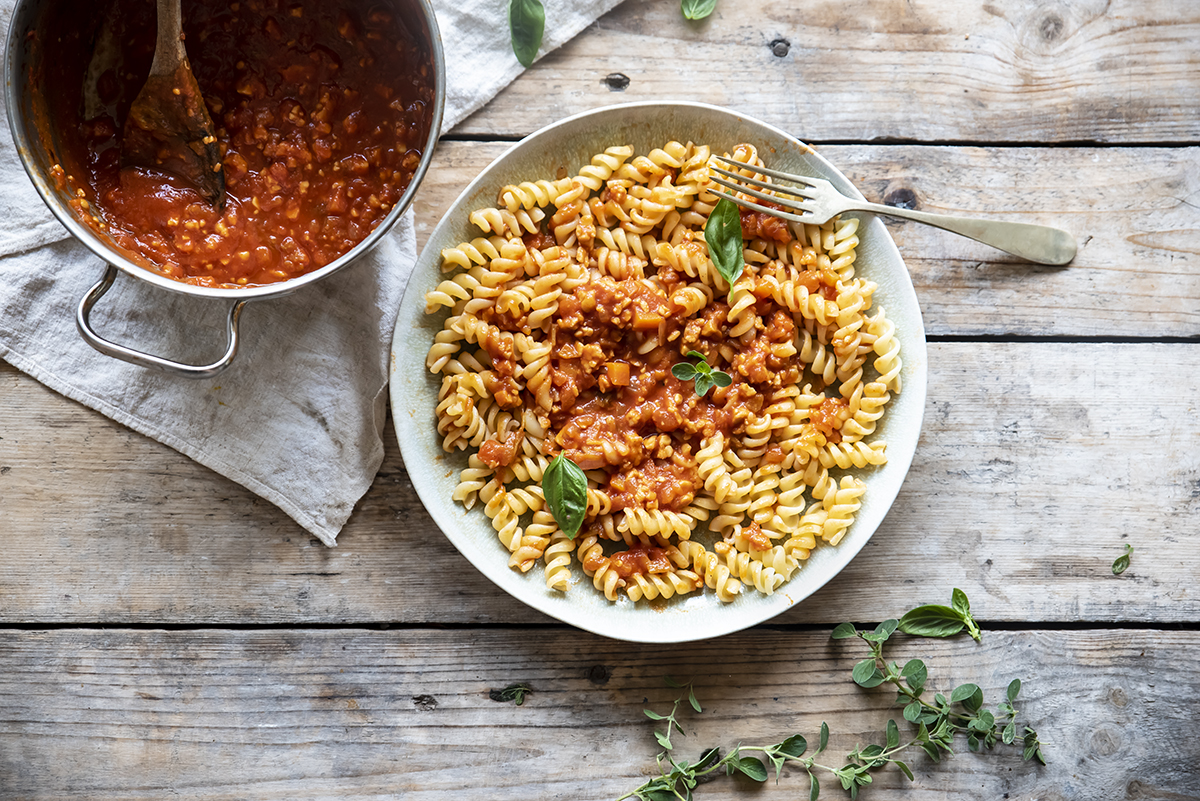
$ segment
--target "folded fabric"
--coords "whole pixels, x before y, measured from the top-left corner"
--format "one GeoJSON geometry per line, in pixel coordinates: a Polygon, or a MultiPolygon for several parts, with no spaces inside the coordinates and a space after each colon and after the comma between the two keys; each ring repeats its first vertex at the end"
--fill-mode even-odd
{"type": "MultiPolygon", "coordinates": [[[[74,329],[77,303],[103,273],[104,264],[70,236],[50,214],[25,175],[8,130],[0,134],[0,357],[53,389],[183,453],[272,502],[331,547],[358,500],[370,486],[382,461],[389,351],[398,307],[417,255],[411,209],[372,252],[332,276],[286,297],[251,302],[242,313],[242,348],[230,369],[208,381],[179,378],[128,364],[91,350],[74,329]]],[[[108,339],[180,360],[202,363],[218,357],[223,347],[227,303],[172,294],[122,274],[91,316],[96,329],[108,339]]],[[[505,0],[434,1],[448,68],[444,133],[483,105],[522,71],[510,48],[505,0]]],[[[546,0],[546,35],[541,53],[552,51],[617,4],[617,0],[583,4],[546,0]]],[[[0,0],[0,20],[11,20],[14,0],[0,0]]]]}

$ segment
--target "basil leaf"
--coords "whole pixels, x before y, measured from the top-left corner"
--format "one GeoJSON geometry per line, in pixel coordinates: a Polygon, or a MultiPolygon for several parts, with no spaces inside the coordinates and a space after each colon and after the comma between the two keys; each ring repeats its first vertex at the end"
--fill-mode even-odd
{"type": "Polygon", "coordinates": [[[727,387],[731,385],[732,379],[728,374],[720,370],[714,370],[711,374],[712,379],[717,387],[727,387]]]}
{"type": "Polygon", "coordinates": [[[899,729],[894,720],[889,719],[886,729],[886,741],[888,749],[894,749],[899,745],[900,741],[899,729]]]}
{"type": "Polygon", "coordinates": [[[753,757],[741,757],[732,763],[736,769],[758,782],[766,782],[768,775],[766,768],[759,759],[753,757]]]}
{"type": "Polygon", "coordinates": [[[915,779],[914,775],[909,767],[903,761],[897,760],[893,760],[897,766],[910,781],[914,781],[915,779]]]}
{"type": "Polygon", "coordinates": [[[969,600],[964,592],[955,587],[952,592],[952,607],[957,611],[965,618],[970,614],[970,607],[969,600]]]}
{"type": "Polygon", "coordinates": [[[691,350],[685,355],[689,358],[694,358],[699,360],[706,363],[706,358],[704,354],[696,350],[691,350]]]}
{"type": "Polygon", "coordinates": [[[709,250],[709,256],[720,273],[732,287],[742,273],[744,266],[743,243],[740,213],[736,204],[726,198],[721,198],[715,206],[705,226],[704,238],[709,250]]]}
{"type": "Polygon", "coordinates": [[[710,376],[703,374],[698,374],[695,380],[695,391],[698,396],[702,397],[707,394],[709,390],[713,387],[713,380],[710,376]]]}
{"type": "Polygon", "coordinates": [[[820,791],[819,786],[819,782],[815,774],[810,772],[810,801],[818,801],[820,791]]]}
{"type": "Polygon", "coordinates": [[[587,478],[580,467],[560,453],[545,470],[542,481],[542,487],[547,505],[559,528],[572,539],[577,535],[584,519],[587,505],[587,478]]]}
{"type": "Polygon", "coordinates": [[[545,18],[544,8],[540,0],[510,0],[509,11],[509,21],[513,51],[521,65],[528,68],[535,60],[543,38],[545,18]]]}
{"type": "Polygon", "coordinates": [[[697,20],[705,18],[712,14],[715,9],[717,0],[682,0],[681,4],[681,8],[684,18],[691,20],[697,20]]]}
{"type": "Polygon", "coordinates": [[[965,625],[964,617],[957,610],[941,605],[925,605],[909,611],[899,620],[899,630],[909,635],[940,638],[950,637],[961,631],[965,625]]]}
{"type": "Polygon", "coordinates": [[[689,381],[695,379],[698,373],[694,365],[688,362],[679,362],[672,366],[671,371],[676,378],[682,381],[689,381]]]}
{"type": "Polygon", "coordinates": [[[820,730],[819,741],[818,754],[824,751],[828,745],[829,731],[827,724],[823,722],[820,730]]]}
{"type": "Polygon", "coordinates": [[[1021,688],[1021,679],[1013,679],[1007,689],[1007,698],[1010,704],[1016,700],[1021,688]]]}

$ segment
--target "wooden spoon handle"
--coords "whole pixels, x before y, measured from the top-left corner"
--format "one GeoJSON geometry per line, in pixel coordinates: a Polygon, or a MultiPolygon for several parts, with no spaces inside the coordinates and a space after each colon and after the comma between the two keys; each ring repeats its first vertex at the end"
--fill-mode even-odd
{"type": "Polygon", "coordinates": [[[186,55],[182,37],[181,0],[157,0],[157,38],[154,56],[150,70],[150,76],[171,76],[186,59],[186,55]]]}

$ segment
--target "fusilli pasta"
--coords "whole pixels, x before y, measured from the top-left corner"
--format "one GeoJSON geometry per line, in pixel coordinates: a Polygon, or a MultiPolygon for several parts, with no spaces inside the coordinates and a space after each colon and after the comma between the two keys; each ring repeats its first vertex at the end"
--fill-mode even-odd
{"type": "MultiPolygon", "coordinates": [[[[426,312],[446,316],[427,356],[428,370],[443,377],[435,413],[443,449],[470,453],[452,497],[469,509],[478,503],[490,520],[514,570],[528,571],[541,560],[548,589],[565,593],[573,583],[572,561],[610,601],[667,599],[708,588],[723,602],[734,601],[747,588],[774,594],[819,547],[836,546],[852,525],[867,486],[857,474],[886,462],[886,443],[875,436],[889,400],[901,390],[899,344],[893,324],[873,302],[876,284],[855,274],[858,220],[836,218],[822,226],[789,224],[759,212],[741,211],[746,268],[730,285],[711,261],[703,229],[719,198],[710,191],[709,146],[671,141],[642,155],[629,146],[609,147],[572,176],[539,177],[500,189],[496,205],[468,215],[480,234],[441,253],[444,278],[426,297],[426,312]],[[580,466],[588,478],[585,523],[573,541],[555,523],[539,484],[552,458],[561,452],[580,466]],[[732,380],[702,396],[670,370],[694,351],[732,380]]],[[[742,143],[731,151],[742,175],[766,181],[756,148],[742,143]]]]}

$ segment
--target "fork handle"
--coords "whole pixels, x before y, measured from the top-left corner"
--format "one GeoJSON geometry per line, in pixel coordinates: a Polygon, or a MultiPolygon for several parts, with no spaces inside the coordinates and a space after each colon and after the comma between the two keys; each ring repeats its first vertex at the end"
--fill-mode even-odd
{"type": "Polygon", "coordinates": [[[1048,226],[946,215],[910,210],[866,202],[853,204],[848,210],[867,211],[919,222],[959,234],[1038,264],[1066,265],[1076,256],[1077,245],[1073,236],[1065,231],[1048,226]]]}

